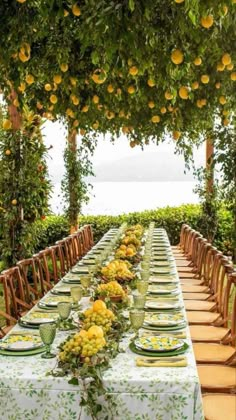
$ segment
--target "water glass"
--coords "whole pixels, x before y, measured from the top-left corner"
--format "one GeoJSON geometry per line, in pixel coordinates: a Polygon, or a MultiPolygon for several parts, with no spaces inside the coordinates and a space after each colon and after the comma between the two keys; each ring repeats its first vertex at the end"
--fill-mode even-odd
{"type": "Polygon", "coordinates": [[[136,309],[143,309],[145,305],[146,301],[146,295],[140,293],[136,294],[134,292],[133,297],[133,307],[136,309]]]}
{"type": "Polygon", "coordinates": [[[148,270],[141,270],[140,275],[141,275],[141,279],[144,281],[148,282],[150,275],[150,271],[148,270]]]}
{"type": "Polygon", "coordinates": [[[91,283],[91,276],[87,275],[85,276],[81,276],[80,279],[81,284],[85,290],[85,294],[87,297],[88,293],[88,289],[91,283]]]}
{"type": "Polygon", "coordinates": [[[56,357],[56,355],[52,353],[51,352],[51,345],[53,342],[55,338],[56,334],[56,323],[50,323],[52,322],[48,323],[40,324],[39,329],[40,336],[42,340],[42,341],[45,345],[46,351],[41,357],[47,359],[56,357]]]}
{"type": "Polygon", "coordinates": [[[73,300],[74,305],[75,304],[78,304],[80,301],[82,297],[83,291],[82,287],[80,286],[74,286],[70,288],[71,292],[71,296],[73,300]]]}
{"type": "Polygon", "coordinates": [[[143,295],[145,295],[147,293],[148,287],[149,285],[147,281],[141,280],[137,280],[136,285],[136,287],[139,293],[143,295]]]}
{"type": "Polygon", "coordinates": [[[71,303],[69,302],[59,302],[57,306],[57,308],[60,318],[61,321],[63,321],[67,320],[70,314],[71,310],[71,303]]]}
{"type": "Polygon", "coordinates": [[[135,331],[135,338],[138,337],[138,332],[141,327],[142,327],[145,317],[145,313],[143,310],[133,309],[129,311],[129,314],[130,322],[134,331],[135,331]]]}

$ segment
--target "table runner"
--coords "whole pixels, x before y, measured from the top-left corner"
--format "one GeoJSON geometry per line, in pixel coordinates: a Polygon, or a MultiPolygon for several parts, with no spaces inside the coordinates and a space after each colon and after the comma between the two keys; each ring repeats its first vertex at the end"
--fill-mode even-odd
{"type": "MultiPolygon", "coordinates": [[[[121,343],[124,353],[120,353],[111,363],[111,367],[103,374],[104,384],[110,397],[109,406],[105,409],[106,402],[102,400],[103,410],[96,419],[103,420],[165,420],[200,420],[204,419],[202,407],[200,387],[189,332],[187,327],[187,341],[190,346],[186,354],[188,361],[188,367],[176,368],[136,367],[135,362],[136,355],[131,352],[128,347],[130,336],[126,337],[121,343]],[[107,408],[109,413],[107,418],[107,408]]],[[[48,420],[61,419],[65,420],[82,419],[90,419],[85,407],[81,413],[80,402],[80,387],[68,384],[68,377],[57,378],[45,375],[49,370],[55,367],[56,359],[45,360],[38,356],[18,357],[0,356],[0,402],[1,412],[0,419],[5,420],[48,420]]],[[[66,337],[67,333],[58,331],[53,347],[54,351],[58,345],[66,337]]],[[[22,330],[17,325],[14,330],[22,330]]],[[[180,298],[183,304],[182,293],[180,298]]],[[[186,314],[183,308],[185,319],[186,314]]]]}

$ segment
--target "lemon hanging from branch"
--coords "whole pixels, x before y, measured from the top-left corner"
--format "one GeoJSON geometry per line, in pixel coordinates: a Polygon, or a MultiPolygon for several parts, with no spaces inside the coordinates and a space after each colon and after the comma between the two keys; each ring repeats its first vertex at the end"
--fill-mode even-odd
{"type": "Polygon", "coordinates": [[[177,65],[181,64],[184,60],[184,55],[181,50],[177,49],[175,49],[171,54],[171,60],[173,63],[177,65]]]}

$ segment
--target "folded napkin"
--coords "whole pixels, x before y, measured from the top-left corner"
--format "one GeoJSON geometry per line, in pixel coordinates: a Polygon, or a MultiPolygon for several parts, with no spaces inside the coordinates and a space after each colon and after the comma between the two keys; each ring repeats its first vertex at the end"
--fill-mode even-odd
{"type": "Polygon", "coordinates": [[[186,357],[161,358],[157,358],[153,357],[152,358],[142,357],[138,357],[134,360],[136,361],[136,366],[141,367],[186,367],[188,363],[186,357]]]}

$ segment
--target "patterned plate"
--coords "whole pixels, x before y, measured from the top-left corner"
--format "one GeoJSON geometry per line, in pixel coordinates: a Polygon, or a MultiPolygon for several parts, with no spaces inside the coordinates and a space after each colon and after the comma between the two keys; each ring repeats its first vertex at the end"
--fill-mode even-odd
{"type": "Polygon", "coordinates": [[[172,267],[168,268],[161,267],[155,268],[156,267],[151,267],[151,272],[157,274],[164,274],[168,275],[170,274],[174,274],[175,272],[172,267]]]}
{"type": "Polygon", "coordinates": [[[170,336],[165,335],[161,336],[141,337],[134,341],[135,346],[140,349],[147,351],[157,352],[161,352],[172,351],[180,348],[184,346],[184,341],[180,339],[170,336]]]}
{"type": "Polygon", "coordinates": [[[165,284],[178,283],[178,279],[176,277],[172,276],[159,277],[157,276],[151,276],[149,279],[149,281],[150,283],[165,284]]]}
{"type": "Polygon", "coordinates": [[[175,309],[180,308],[180,303],[175,301],[168,300],[164,301],[152,300],[154,301],[151,300],[147,301],[145,307],[150,309],[163,310],[175,309]]]}
{"type": "Polygon", "coordinates": [[[19,333],[19,334],[10,335],[5,337],[0,343],[0,349],[4,350],[15,351],[23,351],[30,350],[42,347],[44,346],[40,337],[29,334],[25,335],[19,333]]]}
{"type": "Polygon", "coordinates": [[[167,284],[166,286],[160,285],[150,285],[148,288],[148,293],[153,294],[165,295],[168,294],[175,294],[175,295],[179,293],[179,292],[178,288],[172,286],[167,284]]]}
{"type": "Polygon", "coordinates": [[[144,324],[146,324],[154,326],[173,326],[185,323],[182,313],[171,314],[159,313],[146,313],[145,315],[145,319],[144,324]]]}
{"type": "Polygon", "coordinates": [[[68,286],[57,286],[59,287],[54,287],[50,292],[51,294],[60,295],[70,295],[71,292],[71,288],[68,286]]]}
{"type": "Polygon", "coordinates": [[[48,313],[35,311],[28,314],[21,318],[21,321],[30,324],[35,325],[39,325],[43,323],[46,323],[51,322],[57,320],[59,316],[58,313],[54,312],[48,313]]]}
{"type": "Polygon", "coordinates": [[[85,274],[89,273],[89,268],[85,266],[75,266],[75,267],[71,269],[71,273],[76,274],[85,274]]]}
{"type": "Polygon", "coordinates": [[[72,305],[73,301],[72,298],[69,296],[51,296],[45,298],[37,304],[41,308],[53,307],[57,307],[58,303],[61,302],[70,302],[72,305]]]}

